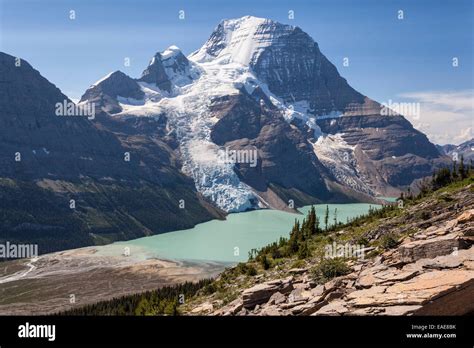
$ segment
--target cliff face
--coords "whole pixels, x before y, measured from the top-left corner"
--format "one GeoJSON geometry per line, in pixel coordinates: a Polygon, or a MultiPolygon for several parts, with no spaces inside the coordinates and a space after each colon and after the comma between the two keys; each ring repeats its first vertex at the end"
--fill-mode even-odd
{"type": "Polygon", "coordinates": [[[244,92],[234,96],[216,101],[211,109],[211,115],[219,119],[212,129],[211,136],[213,142],[224,147],[237,150],[248,149],[258,149],[258,160],[257,165],[253,167],[248,164],[238,163],[235,169],[242,180],[259,192],[267,192],[270,183],[286,188],[294,188],[306,193],[308,197],[312,197],[313,202],[317,199],[328,201],[335,198],[327,189],[322,177],[328,174],[313,152],[312,148],[306,141],[305,135],[298,129],[291,127],[271,104],[259,98],[259,94],[255,91],[252,96],[244,92]]]}
{"type": "MultiPolygon", "coordinates": [[[[314,271],[322,260],[320,256],[307,258],[294,268],[295,260],[286,260],[272,270],[268,270],[254,276],[240,275],[230,282],[228,290],[230,303],[225,304],[211,296],[204,296],[189,305],[187,309],[189,314],[231,315],[461,315],[474,313],[474,204],[474,186],[472,176],[470,183],[460,189],[445,188],[426,198],[391,213],[389,217],[373,221],[367,221],[357,228],[357,241],[362,237],[370,243],[364,250],[366,257],[345,259],[347,268],[343,274],[325,282],[314,276],[314,271]],[[394,238],[387,244],[388,237],[394,238]]],[[[338,243],[355,243],[354,229],[348,227],[332,234],[330,239],[338,243]]]]}
{"type": "MultiPolygon", "coordinates": [[[[417,130],[402,116],[363,115],[351,117],[341,117],[334,119],[321,119],[316,122],[323,132],[330,136],[338,136],[343,143],[349,148],[349,152],[353,154],[354,164],[366,184],[375,191],[383,193],[393,187],[407,186],[416,179],[431,175],[433,170],[443,165],[450,166],[449,160],[441,155],[435,145],[431,143],[425,135],[417,130]]],[[[317,143],[315,147],[317,153],[325,150],[317,143]]]]}

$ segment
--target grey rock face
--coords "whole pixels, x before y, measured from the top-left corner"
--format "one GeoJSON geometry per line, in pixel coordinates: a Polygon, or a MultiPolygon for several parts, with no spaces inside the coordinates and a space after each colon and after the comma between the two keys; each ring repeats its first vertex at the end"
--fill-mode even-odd
{"type": "Polygon", "coordinates": [[[95,103],[97,108],[103,108],[105,112],[113,113],[120,112],[121,108],[117,101],[117,97],[130,98],[141,100],[144,96],[144,94],[137,82],[121,71],[115,71],[96,85],[90,87],[81,98],[80,102],[88,101],[90,103],[95,103]]]}
{"type": "Polygon", "coordinates": [[[281,114],[270,104],[263,104],[243,91],[238,95],[214,101],[212,108],[212,115],[220,119],[215,125],[211,133],[211,139],[217,144],[233,149],[258,149],[258,162],[256,168],[246,164],[237,164],[236,168],[242,180],[259,191],[265,191],[271,183],[286,188],[295,188],[307,194],[320,199],[330,199],[331,195],[327,189],[321,173],[325,173],[324,167],[320,163],[301,132],[297,129],[292,128],[283,118],[281,114]]]}
{"type": "Polygon", "coordinates": [[[156,84],[160,89],[170,92],[171,90],[171,84],[163,66],[161,54],[158,51],[152,59],[149,65],[143,72],[141,77],[139,81],[156,84]]]}
{"type": "Polygon", "coordinates": [[[317,122],[323,132],[329,134],[344,133],[344,140],[351,145],[359,145],[370,154],[370,158],[374,160],[379,160],[386,157],[397,156],[402,156],[409,153],[426,158],[437,158],[441,156],[435,146],[429,141],[425,135],[417,130],[402,116],[378,116],[342,117],[331,119],[318,119],[317,122]]]}
{"type": "Polygon", "coordinates": [[[173,78],[169,75],[184,75],[191,80],[193,78],[189,73],[190,62],[177,47],[173,47],[164,52],[169,52],[167,55],[161,56],[163,66],[167,71],[168,77],[173,78]]]}
{"type": "Polygon", "coordinates": [[[402,116],[386,116],[375,115],[371,116],[350,116],[331,119],[318,119],[317,123],[323,132],[329,134],[341,133],[344,140],[351,146],[357,146],[360,154],[357,159],[360,167],[365,174],[368,180],[376,181],[376,176],[380,177],[388,184],[395,187],[409,184],[415,179],[431,175],[434,168],[448,164],[448,159],[442,156],[437,149],[428,139],[425,135],[417,130],[402,116]]]}
{"type": "MultiPolygon", "coordinates": [[[[278,96],[288,102],[307,100],[313,115],[323,115],[335,110],[351,112],[356,108],[365,106],[365,97],[348,85],[347,81],[340,76],[336,68],[320,51],[317,43],[312,40],[310,36],[297,27],[279,37],[274,44],[263,51],[253,67],[258,77],[268,84],[270,90],[278,96]]],[[[362,112],[368,112],[368,108],[362,112]]]]}
{"type": "Polygon", "coordinates": [[[0,75],[4,81],[2,85],[2,92],[0,96],[0,143],[3,150],[0,154],[1,174],[19,179],[23,177],[30,178],[60,175],[64,177],[77,177],[79,172],[89,175],[97,175],[105,169],[112,171],[118,170],[118,166],[108,166],[101,160],[108,157],[121,154],[121,148],[118,140],[111,134],[96,129],[86,117],[66,116],[57,116],[55,104],[72,103],[61,91],[43,77],[26,62],[22,60],[19,67],[15,67],[15,58],[0,52],[0,75]],[[21,153],[22,161],[12,164],[12,156],[17,152],[21,153]],[[94,163],[85,159],[90,157],[96,158],[94,163]]]}
{"type": "Polygon", "coordinates": [[[199,75],[190,62],[176,46],[172,46],[165,50],[166,51],[156,53],[149,65],[143,72],[139,81],[155,84],[158,88],[169,93],[171,93],[175,85],[180,86],[189,83],[199,75]]]}

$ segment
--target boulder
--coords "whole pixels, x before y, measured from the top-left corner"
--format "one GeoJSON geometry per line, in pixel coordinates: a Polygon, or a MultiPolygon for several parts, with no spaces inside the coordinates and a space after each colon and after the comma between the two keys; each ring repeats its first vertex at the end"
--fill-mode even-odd
{"type": "Polygon", "coordinates": [[[233,315],[234,315],[243,309],[243,302],[241,298],[238,298],[227,305],[228,309],[229,307],[229,312],[233,315]]]}
{"type": "Polygon", "coordinates": [[[273,305],[273,304],[278,305],[282,303],[286,302],[286,296],[279,292],[277,292],[272,295],[271,296],[268,302],[268,304],[273,305]]]}
{"type": "Polygon", "coordinates": [[[414,262],[420,259],[427,258],[433,258],[438,256],[450,254],[457,250],[465,248],[465,243],[454,234],[448,234],[450,235],[441,236],[426,240],[419,240],[400,245],[399,250],[401,261],[407,263],[414,262]]]}
{"type": "Polygon", "coordinates": [[[263,284],[258,284],[248,289],[243,292],[243,308],[252,308],[259,304],[267,302],[274,293],[278,291],[279,286],[275,284],[261,283],[263,284]]]}
{"type": "Polygon", "coordinates": [[[270,307],[263,308],[259,314],[263,316],[279,316],[283,315],[283,314],[278,307],[274,306],[268,306],[270,307]]]}
{"type": "Polygon", "coordinates": [[[195,308],[190,312],[193,314],[201,314],[208,313],[212,312],[214,308],[212,304],[207,302],[206,302],[201,305],[195,308]]]}
{"type": "Polygon", "coordinates": [[[319,285],[317,286],[311,290],[311,295],[314,297],[323,295],[324,291],[324,285],[319,285]]]}
{"type": "Polygon", "coordinates": [[[298,305],[294,307],[290,310],[291,314],[296,315],[306,316],[310,315],[314,313],[327,304],[327,301],[323,301],[319,302],[310,302],[298,305]]]}
{"type": "Polygon", "coordinates": [[[377,286],[367,289],[355,291],[347,295],[347,305],[351,307],[382,307],[407,305],[412,306],[423,306],[423,308],[429,304],[432,310],[453,315],[460,313],[465,314],[474,310],[474,272],[466,270],[444,270],[442,271],[431,271],[420,275],[406,281],[400,282],[390,286],[377,286]],[[444,299],[449,294],[450,302],[455,303],[455,297],[459,303],[463,303],[463,309],[458,306],[453,306],[450,308],[443,308],[444,299]],[[462,294],[459,291],[463,289],[470,290],[470,295],[462,294]],[[468,301],[472,301],[467,305],[468,301]]]}
{"type": "Polygon", "coordinates": [[[345,302],[342,300],[337,300],[325,305],[311,315],[314,316],[322,316],[320,315],[329,316],[338,316],[343,315],[348,312],[348,308],[346,306],[345,302]]]}
{"type": "Polygon", "coordinates": [[[471,209],[464,212],[456,219],[458,223],[462,224],[467,222],[474,221],[474,209],[471,209]]]}
{"type": "Polygon", "coordinates": [[[274,293],[279,292],[283,294],[290,292],[293,288],[292,281],[293,277],[289,277],[282,280],[275,280],[256,285],[248,289],[243,292],[243,308],[252,308],[259,304],[267,302],[274,293]]]}

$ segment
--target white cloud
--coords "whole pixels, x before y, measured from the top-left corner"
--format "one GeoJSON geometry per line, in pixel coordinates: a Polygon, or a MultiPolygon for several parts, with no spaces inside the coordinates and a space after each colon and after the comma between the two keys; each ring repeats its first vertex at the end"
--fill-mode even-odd
{"type": "Polygon", "coordinates": [[[429,91],[405,93],[399,95],[399,97],[409,99],[409,102],[416,102],[420,103],[420,113],[419,117],[407,117],[415,128],[426,134],[431,141],[437,144],[458,144],[474,138],[474,89],[469,90],[451,91],[429,91]]]}

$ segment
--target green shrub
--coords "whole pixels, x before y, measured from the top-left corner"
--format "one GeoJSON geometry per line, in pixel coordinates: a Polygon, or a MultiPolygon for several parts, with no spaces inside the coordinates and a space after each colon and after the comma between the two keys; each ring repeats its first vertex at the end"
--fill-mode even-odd
{"type": "Polygon", "coordinates": [[[250,276],[253,276],[257,274],[257,271],[253,265],[245,263],[239,263],[235,268],[235,269],[238,274],[242,274],[250,276]]]}
{"type": "Polygon", "coordinates": [[[311,270],[311,274],[316,281],[323,283],[333,278],[347,274],[350,272],[350,269],[342,258],[331,258],[327,259],[322,259],[320,263],[311,270]]]}
{"type": "Polygon", "coordinates": [[[398,244],[398,240],[396,236],[394,234],[390,233],[390,234],[383,235],[380,241],[381,245],[384,249],[390,249],[396,247],[398,244]]]}
{"type": "Polygon", "coordinates": [[[419,215],[419,217],[423,220],[428,220],[431,216],[431,214],[427,211],[422,211],[419,215]]]}
{"type": "Polygon", "coordinates": [[[217,288],[214,282],[207,285],[201,290],[203,295],[206,295],[204,296],[210,295],[216,292],[217,290],[217,288]]]}
{"type": "Polygon", "coordinates": [[[271,267],[271,263],[266,254],[263,254],[260,259],[260,262],[264,270],[266,270],[270,268],[271,267]]]}
{"type": "Polygon", "coordinates": [[[291,268],[304,268],[305,264],[306,263],[302,260],[298,260],[294,261],[291,265],[291,268]]]}
{"type": "Polygon", "coordinates": [[[368,240],[365,236],[360,236],[360,237],[356,239],[355,243],[361,245],[366,246],[366,248],[370,244],[368,240]]]}

